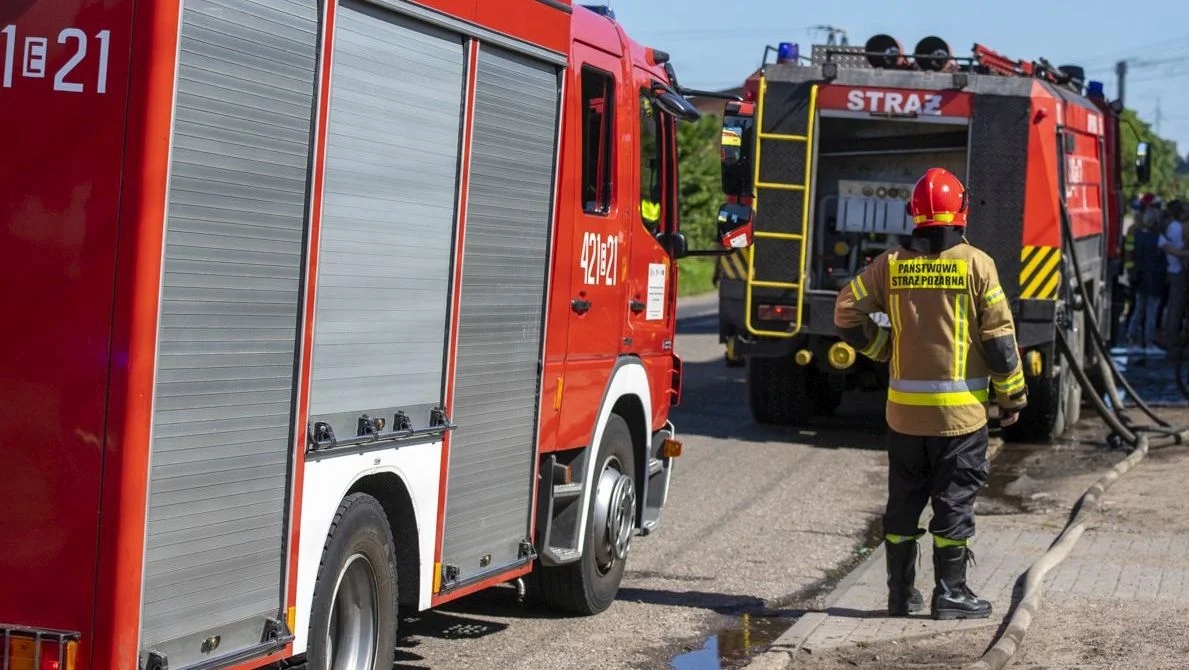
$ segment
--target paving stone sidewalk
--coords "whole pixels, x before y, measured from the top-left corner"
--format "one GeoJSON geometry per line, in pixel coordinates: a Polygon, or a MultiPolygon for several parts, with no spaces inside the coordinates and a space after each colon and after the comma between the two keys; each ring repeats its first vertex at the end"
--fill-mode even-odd
{"type": "MultiPolygon", "coordinates": [[[[937,622],[928,617],[928,600],[933,578],[929,535],[922,538],[917,584],[926,597],[926,610],[908,618],[886,618],[886,570],[882,546],[844,580],[826,600],[826,610],[803,615],[793,627],[773,643],[771,651],[756,660],[756,667],[784,667],[779,660],[792,661],[789,652],[812,653],[854,645],[908,640],[974,628],[987,628],[988,640],[1010,610],[1014,587],[1031,564],[1045,552],[1057,535],[1051,528],[1044,531],[1020,530],[993,519],[979,519],[979,536],[970,544],[978,563],[969,569],[970,583],[975,592],[992,602],[994,610],[989,619],[937,622]]],[[[1044,598],[1083,595],[1126,600],[1171,600],[1189,603],[1189,564],[1180,559],[1189,553],[1189,536],[1094,531],[1087,531],[1067,558],[1046,577],[1044,598]]]]}

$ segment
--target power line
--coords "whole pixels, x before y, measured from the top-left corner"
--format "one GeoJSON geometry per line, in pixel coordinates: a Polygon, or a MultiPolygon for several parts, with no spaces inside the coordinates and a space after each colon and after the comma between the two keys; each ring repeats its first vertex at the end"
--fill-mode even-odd
{"type": "Polygon", "coordinates": [[[1148,74],[1145,76],[1127,80],[1128,85],[1143,83],[1159,82],[1171,79],[1178,79],[1184,77],[1189,76],[1189,70],[1183,70],[1185,71],[1148,74]]]}
{"type": "Polygon", "coordinates": [[[1136,46],[1104,54],[1100,53],[1079,59],[1075,59],[1071,62],[1082,62],[1095,63],[1112,62],[1116,60],[1126,60],[1128,55],[1137,58],[1150,55],[1156,50],[1163,46],[1177,44],[1184,45],[1189,39],[1189,34],[1166,39],[1151,43],[1136,46]]]}
{"type": "Polygon", "coordinates": [[[754,38],[758,34],[773,30],[770,26],[756,27],[708,28],[678,29],[644,30],[636,31],[643,35],[670,36],[709,36],[740,35],[754,38]]]}

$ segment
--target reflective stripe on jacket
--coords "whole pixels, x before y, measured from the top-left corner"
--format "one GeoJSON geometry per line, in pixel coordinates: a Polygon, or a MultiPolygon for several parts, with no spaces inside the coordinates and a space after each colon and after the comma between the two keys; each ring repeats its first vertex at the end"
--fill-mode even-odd
{"type": "Polygon", "coordinates": [[[934,436],[962,435],[979,429],[987,423],[986,409],[992,389],[999,407],[1016,410],[1026,404],[1026,387],[1017,347],[1013,319],[991,257],[965,242],[934,255],[899,246],[880,255],[839,293],[835,308],[835,324],[844,340],[871,359],[890,363],[886,417],[891,429],[904,434],[934,436]],[[874,313],[886,313],[891,329],[881,328],[869,317],[874,313]]]}

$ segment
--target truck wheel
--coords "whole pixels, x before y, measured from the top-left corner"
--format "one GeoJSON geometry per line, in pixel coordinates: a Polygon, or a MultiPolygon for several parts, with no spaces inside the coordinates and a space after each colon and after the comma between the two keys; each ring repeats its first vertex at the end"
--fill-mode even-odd
{"type": "Polygon", "coordinates": [[[774,358],[748,358],[748,381],[749,403],[753,419],[761,424],[776,425],[801,425],[810,420],[815,413],[815,404],[809,393],[809,374],[808,367],[797,365],[791,355],[774,358]]]}
{"type": "Polygon", "coordinates": [[[582,615],[597,614],[607,609],[614,600],[622,579],[635,527],[637,496],[635,489],[635,450],[630,430],[626,421],[613,413],[609,418],[592,466],[596,468],[589,513],[586,521],[584,549],[581,558],[574,564],[542,568],[540,574],[541,594],[550,608],[563,612],[582,615]]]}
{"type": "Polygon", "coordinates": [[[313,597],[307,658],[310,670],[389,670],[394,662],[396,634],[398,625],[397,570],[393,540],[387,518],[381,504],[369,494],[355,493],[344,498],[336,513],[325,544],[313,597]]]}
{"type": "Polygon", "coordinates": [[[1065,391],[1062,383],[1071,376],[1065,371],[1066,361],[1062,361],[1062,370],[1056,377],[1027,378],[1028,405],[1021,413],[1018,421],[1005,429],[1005,437],[1011,442],[1051,442],[1058,438],[1065,431],[1065,391]]]}
{"type": "Polygon", "coordinates": [[[812,394],[812,400],[815,414],[821,416],[828,416],[833,414],[841,404],[843,396],[843,390],[839,388],[838,379],[814,367],[807,367],[806,372],[808,377],[807,384],[807,393],[812,394]]]}

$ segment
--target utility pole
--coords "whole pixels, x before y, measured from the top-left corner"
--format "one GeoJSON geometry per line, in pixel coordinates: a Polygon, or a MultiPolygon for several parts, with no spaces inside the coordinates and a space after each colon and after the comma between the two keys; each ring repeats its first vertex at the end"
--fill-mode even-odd
{"type": "Polygon", "coordinates": [[[1159,97],[1157,97],[1154,118],[1154,130],[1157,135],[1159,135],[1162,116],[1161,106],[1161,102],[1159,97]]]}
{"type": "Polygon", "coordinates": [[[1125,104],[1124,94],[1125,88],[1125,79],[1127,71],[1127,61],[1121,60],[1116,63],[1117,87],[1117,96],[1120,104],[1125,104]]]}

